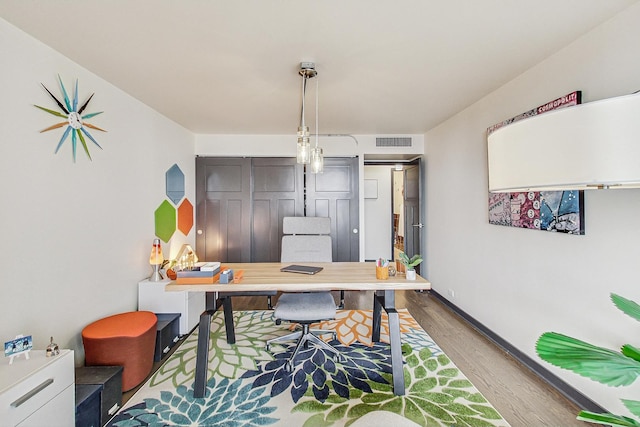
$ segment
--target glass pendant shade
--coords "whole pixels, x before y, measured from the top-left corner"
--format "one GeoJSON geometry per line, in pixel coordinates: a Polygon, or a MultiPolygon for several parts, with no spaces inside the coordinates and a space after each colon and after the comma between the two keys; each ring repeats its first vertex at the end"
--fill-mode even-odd
{"type": "Polygon", "coordinates": [[[311,150],[310,163],[311,169],[313,173],[323,173],[323,152],[322,148],[315,147],[311,150]]]}
{"type": "Polygon", "coordinates": [[[310,160],[310,151],[309,132],[309,128],[306,126],[299,126],[298,129],[297,155],[297,163],[302,164],[309,164],[310,160]]]}

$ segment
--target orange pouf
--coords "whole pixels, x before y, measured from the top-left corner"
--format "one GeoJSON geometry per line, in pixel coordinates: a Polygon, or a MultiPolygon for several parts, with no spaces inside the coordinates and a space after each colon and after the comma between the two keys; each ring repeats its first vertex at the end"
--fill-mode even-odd
{"type": "Polygon", "coordinates": [[[127,391],[134,388],[142,382],[152,370],[155,346],[157,317],[154,313],[146,311],[137,311],[118,314],[95,321],[84,328],[82,332],[82,336],[85,352],[85,366],[123,366],[122,383],[122,391],[127,391]]]}

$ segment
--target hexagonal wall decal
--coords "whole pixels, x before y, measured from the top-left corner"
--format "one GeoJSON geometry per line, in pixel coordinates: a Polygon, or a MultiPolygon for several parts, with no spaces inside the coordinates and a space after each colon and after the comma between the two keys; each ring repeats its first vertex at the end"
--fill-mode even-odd
{"type": "Polygon", "coordinates": [[[170,240],[176,229],[176,208],[165,199],[154,212],[155,220],[155,232],[156,236],[166,243],[170,240]]]}
{"type": "Polygon", "coordinates": [[[193,206],[189,200],[185,198],[178,208],[177,215],[178,213],[178,223],[177,227],[184,235],[188,235],[188,234],[193,226],[194,220],[194,213],[193,206]]]}
{"type": "Polygon", "coordinates": [[[166,194],[169,199],[176,205],[184,197],[185,193],[185,178],[184,174],[176,163],[170,168],[168,169],[165,175],[166,177],[166,194]]]}

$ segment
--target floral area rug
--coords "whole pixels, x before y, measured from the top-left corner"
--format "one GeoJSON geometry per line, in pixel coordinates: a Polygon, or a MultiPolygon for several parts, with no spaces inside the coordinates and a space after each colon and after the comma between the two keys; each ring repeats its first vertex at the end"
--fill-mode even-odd
{"type": "Polygon", "coordinates": [[[337,330],[337,339],[329,342],[341,352],[342,360],[336,361],[322,349],[311,345],[297,357],[292,374],[285,371],[285,364],[296,343],[272,344],[268,352],[265,347],[266,340],[289,333],[291,325],[276,325],[270,311],[234,311],[236,344],[227,345],[222,312],[216,314],[212,320],[207,386],[205,398],[193,398],[193,387],[197,340],[197,328],[107,425],[120,427],[139,426],[357,426],[509,426],[501,416],[449,359],[406,310],[400,310],[400,322],[406,391],[405,396],[395,396],[393,392],[386,315],[383,314],[381,337],[382,343],[371,343],[372,310],[339,310],[335,320],[320,323],[318,327],[337,330]]]}

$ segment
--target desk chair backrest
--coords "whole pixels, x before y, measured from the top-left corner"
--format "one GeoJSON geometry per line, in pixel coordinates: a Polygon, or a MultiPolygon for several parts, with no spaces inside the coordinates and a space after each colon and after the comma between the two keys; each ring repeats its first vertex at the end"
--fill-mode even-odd
{"type": "MultiPolygon", "coordinates": [[[[285,366],[286,372],[292,372],[295,357],[301,350],[307,348],[308,342],[312,342],[333,354],[336,361],[340,356],[340,352],[317,337],[316,334],[333,334],[335,340],[335,330],[311,330],[310,325],[317,322],[335,318],[336,312],[336,305],[331,291],[320,291],[318,292],[285,292],[280,295],[273,314],[277,324],[282,320],[301,324],[302,329],[286,335],[273,338],[267,341],[267,351],[272,343],[297,339],[298,341],[293,352],[285,366]]],[[[320,262],[332,262],[332,244],[330,235],[330,219],[325,217],[284,217],[283,222],[283,232],[281,254],[281,262],[289,263],[320,262]]]]}
{"type": "Polygon", "coordinates": [[[326,217],[283,217],[283,232],[281,254],[281,262],[332,262],[332,241],[330,235],[331,229],[330,218],[326,217]]]}

